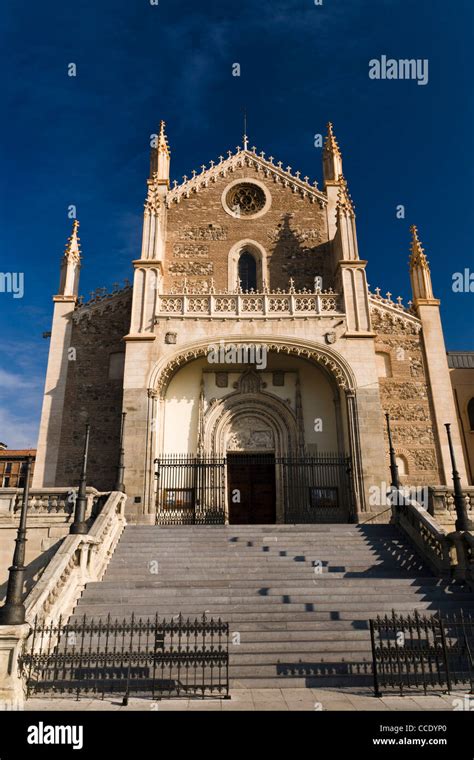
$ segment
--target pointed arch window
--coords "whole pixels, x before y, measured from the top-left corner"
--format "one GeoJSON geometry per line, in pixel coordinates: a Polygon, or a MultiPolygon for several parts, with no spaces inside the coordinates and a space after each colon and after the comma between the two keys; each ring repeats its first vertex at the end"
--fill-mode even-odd
{"type": "Polygon", "coordinates": [[[253,255],[247,251],[243,251],[239,259],[238,268],[238,274],[243,292],[248,292],[253,289],[255,291],[257,288],[257,264],[253,255]]]}

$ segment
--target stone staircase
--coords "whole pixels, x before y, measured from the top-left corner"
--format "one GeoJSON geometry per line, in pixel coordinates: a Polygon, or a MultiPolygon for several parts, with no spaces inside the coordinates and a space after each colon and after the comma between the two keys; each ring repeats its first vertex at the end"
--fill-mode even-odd
{"type": "Polygon", "coordinates": [[[405,539],[391,525],[358,526],[338,525],[191,526],[168,527],[127,526],[102,582],[88,584],[73,614],[74,621],[85,615],[96,618],[139,616],[200,616],[203,612],[230,622],[230,684],[235,687],[279,687],[371,685],[371,650],[368,618],[393,611],[431,613],[441,611],[474,610],[474,594],[436,578],[423,564],[405,539]],[[240,633],[240,644],[232,644],[235,634],[240,633]]]}

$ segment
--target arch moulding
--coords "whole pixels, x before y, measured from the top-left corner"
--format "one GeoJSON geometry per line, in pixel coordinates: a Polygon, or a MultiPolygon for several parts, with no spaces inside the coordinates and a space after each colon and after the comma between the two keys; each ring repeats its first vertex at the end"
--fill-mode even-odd
{"type": "MultiPolygon", "coordinates": [[[[340,389],[350,394],[356,391],[356,382],[354,373],[344,357],[328,346],[289,337],[271,338],[257,335],[248,339],[237,336],[229,336],[224,339],[226,343],[238,346],[251,344],[265,346],[268,351],[302,358],[316,363],[331,373],[340,389]]],[[[160,359],[153,368],[149,376],[148,385],[148,396],[163,399],[170,381],[176,372],[183,366],[193,360],[204,357],[208,354],[210,345],[219,344],[220,337],[215,338],[189,344],[174,353],[160,359]]]]}

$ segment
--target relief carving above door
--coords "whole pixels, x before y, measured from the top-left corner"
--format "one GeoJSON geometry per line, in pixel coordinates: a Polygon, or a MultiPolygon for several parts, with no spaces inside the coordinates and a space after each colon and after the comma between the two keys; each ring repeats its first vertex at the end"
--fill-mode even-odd
{"type": "Polygon", "coordinates": [[[271,428],[265,425],[262,420],[256,417],[246,416],[234,421],[227,435],[226,447],[227,451],[251,451],[274,450],[275,446],[274,434],[271,428]]]}

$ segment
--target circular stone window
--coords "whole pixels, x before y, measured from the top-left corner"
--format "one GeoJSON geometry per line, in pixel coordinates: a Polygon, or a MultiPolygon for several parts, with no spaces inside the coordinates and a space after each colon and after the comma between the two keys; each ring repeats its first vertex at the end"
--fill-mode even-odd
{"type": "Polygon", "coordinates": [[[222,197],[222,201],[224,208],[228,213],[236,218],[254,218],[262,215],[267,211],[270,206],[271,200],[270,196],[264,185],[255,181],[246,181],[237,180],[227,187],[224,192],[222,197]]]}

